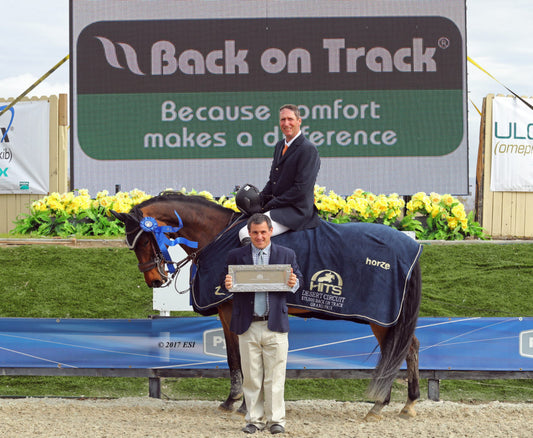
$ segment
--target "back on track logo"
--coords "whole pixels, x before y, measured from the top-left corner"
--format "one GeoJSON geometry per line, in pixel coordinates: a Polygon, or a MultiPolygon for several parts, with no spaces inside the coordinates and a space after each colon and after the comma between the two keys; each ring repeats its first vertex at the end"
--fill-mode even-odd
{"type": "Polygon", "coordinates": [[[82,94],[158,92],[263,91],[300,89],[305,90],[385,90],[389,89],[462,90],[463,38],[455,23],[443,17],[408,17],[337,17],[269,18],[266,32],[263,19],[257,18],[165,20],[105,21],[96,22],[83,29],[77,41],[77,92],[82,94]],[[300,39],[306,34],[305,43],[300,39]],[[209,29],[209,38],[204,32],[209,29]]]}
{"type": "Polygon", "coordinates": [[[342,295],[343,282],[342,277],[337,273],[333,271],[329,270],[322,270],[316,272],[312,277],[310,283],[310,291],[314,291],[328,294],[337,295],[342,295]]]}

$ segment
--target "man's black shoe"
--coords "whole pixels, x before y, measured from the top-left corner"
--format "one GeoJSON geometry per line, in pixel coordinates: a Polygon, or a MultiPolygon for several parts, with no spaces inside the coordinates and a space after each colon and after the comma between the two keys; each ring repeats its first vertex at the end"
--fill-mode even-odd
{"type": "Polygon", "coordinates": [[[270,430],[271,434],[275,434],[284,433],[285,431],[284,427],[282,425],[278,424],[273,424],[270,428],[270,430]]]}
{"type": "Polygon", "coordinates": [[[254,424],[247,424],[242,430],[242,432],[246,433],[251,434],[255,433],[258,429],[254,424]]]}

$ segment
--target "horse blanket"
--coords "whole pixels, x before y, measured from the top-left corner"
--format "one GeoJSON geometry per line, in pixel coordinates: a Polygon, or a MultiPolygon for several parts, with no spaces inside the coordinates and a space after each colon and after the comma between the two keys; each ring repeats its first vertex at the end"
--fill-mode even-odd
{"type": "MultiPolygon", "coordinates": [[[[320,227],[294,232],[288,232],[271,239],[278,244],[291,248],[296,252],[297,260],[304,277],[304,284],[296,294],[288,294],[288,305],[309,311],[309,316],[325,319],[347,319],[387,326],[395,325],[401,310],[411,272],[422,251],[422,246],[404,233],[384,225],[363,223],[334,224],[322,220],[320,227]]],[[[203,249],[191,273],[191,302],[195,311],[203,315],[215,314],[217,305],[233,297],[223,286],[226,256],[231,249],[239,246],[238,226],[223,233],[213,242],[203,249]]]]}

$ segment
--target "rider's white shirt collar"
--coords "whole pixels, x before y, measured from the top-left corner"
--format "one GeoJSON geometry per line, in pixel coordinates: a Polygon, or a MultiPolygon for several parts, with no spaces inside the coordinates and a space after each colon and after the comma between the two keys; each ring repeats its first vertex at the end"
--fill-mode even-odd
{"type": "Polygon", "coordinates": [[[291,145],[297,137],[301,135],[301,131],[299,131],[288,143],[285,139],[285,143],[289,148],[291,145]]]}

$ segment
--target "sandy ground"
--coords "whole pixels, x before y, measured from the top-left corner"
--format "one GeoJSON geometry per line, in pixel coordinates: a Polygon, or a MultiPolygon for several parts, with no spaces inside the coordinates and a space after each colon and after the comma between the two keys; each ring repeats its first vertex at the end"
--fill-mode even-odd
{"type": "MultiPolygon", "coordinates": [[[[203,437],[216,438],[221,437],[250,436],[241,432],[244,422],[243,417],[236,413],[224,413],[217,409],[219,402],[203,401],[167,401],[145,397],[109,400],[35,399],[0,399],[0,437],[18,437],[203,437]]],[[[493,402],[485,404],[471,405],[448,402],[421,401],[417,406],[418,416],[409,420],[400,419],[397,415],[402,406],[396,402],[384,409],[382,421],[374,423],[363,422],[363,418],[371,405],[367,403],[324,401],[305,401],[287,402],[287,423],[285,437],[335,438],[340,437],[415,437],[419,438],[456,437],[533,437],[533,403],[522,403],[518,404],[493,402]]],[[[267,430],[253,435],[260,437],[272,436],[267,430]]]]}

